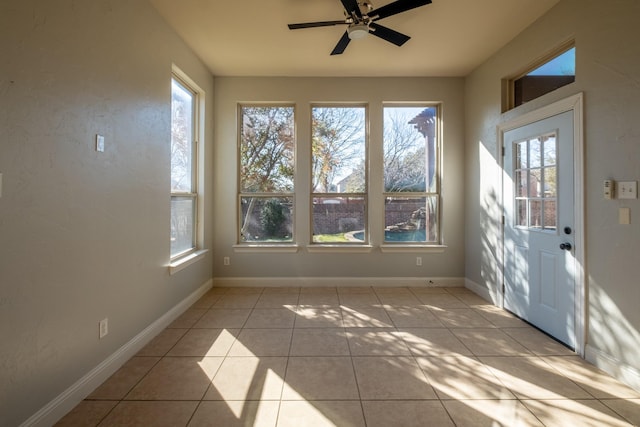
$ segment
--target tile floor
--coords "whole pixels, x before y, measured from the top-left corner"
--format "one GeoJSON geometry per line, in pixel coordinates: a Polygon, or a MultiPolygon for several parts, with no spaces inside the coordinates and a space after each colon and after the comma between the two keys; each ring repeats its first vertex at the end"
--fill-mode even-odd
{"type": "Polygon", "coordinates": [[[622,426],[640,424],[640,394],[590,365],[557,342],[463,288],[338,288],[213,288],[56,425],[60,426],[226,426],[385,426],[622,426]]]}

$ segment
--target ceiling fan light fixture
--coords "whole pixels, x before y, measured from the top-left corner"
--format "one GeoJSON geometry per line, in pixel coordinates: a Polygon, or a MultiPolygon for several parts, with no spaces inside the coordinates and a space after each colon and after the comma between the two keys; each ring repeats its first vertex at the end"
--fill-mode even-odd
{"type": "Polygon", "coordinates": [[[348,26],[347,32],[350,40],[351,39],[352,40],[364,38],[369,32],[369,28],[367,24],[362,23],[360,24],[355,24],[349,27],[348,26]]]}

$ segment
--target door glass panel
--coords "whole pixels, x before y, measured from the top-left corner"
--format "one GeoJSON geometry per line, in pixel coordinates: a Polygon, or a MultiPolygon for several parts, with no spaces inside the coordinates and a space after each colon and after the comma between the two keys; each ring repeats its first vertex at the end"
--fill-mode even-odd
{"type": "Polygon", "coordinates": [[[544,169],[544,198],[555,198],[557,195],[557,182],[556,178],[557,174],[556,171],[556,167],[549,167],[544,169]]]}
{"type": "Polygon", "coordinates": [[[556,165],[556,139],[555,135],[551,135],[546,138],[543,146],[544,152],[544,166],[551,166],[556,165]]]}
{"type": "Polygon", "coordinates": [[[541,142],[538,138],[529,140],[529,167],[534,168],[541,166],[541,142]]]}
{"type": "Polygon", "coordinates": [[[516,207],[517,211],[516,216],[516,225],[526,227],[528,224],[527,217],[528,219],[527,212],[527,200],[526,199],[522,200],[516,200],[516,207]]]}
{"type": "Polygon", "coordinates": [[[557,217],[556,208],[556,200],[544,200],[544,228],[546,229],[555,230],[557,226],[556,221],[557,217]]]}
{"type": "Polygon", "coordinates": [[[529,209],[529,227],[538,229],[542,227],[542,200],[530,200],[529,209]]]}
{"type": "Polygon", "coordinates": [[[542,197],[541,186],[542,188],[542,182],[541,169],[534,169],[530,171],[529,188],[529,196],[539,198],[537,197],[542,197]]]}
{"type": "Polygon", "coordinates": [[[524,142],[517,143],[515,147],[516,149],[516,160],[515,169],[522,169],[527,168],[527,141],[522,141],[524,142]]]}
{"type": "Polygon", "coordinates": [[[528,188],[527,171],[526,170],[522,171],[516,171],[516,197],[526,197],[528,193],[528,188]]]}

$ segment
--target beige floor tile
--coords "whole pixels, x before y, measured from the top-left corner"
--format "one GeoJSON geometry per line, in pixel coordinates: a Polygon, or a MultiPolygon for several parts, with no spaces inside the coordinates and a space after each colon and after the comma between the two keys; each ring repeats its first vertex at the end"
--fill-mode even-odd
{"type": "Polygon", "coordinates": [[[468,306],[456,296],[446,293],[437,294],[418,294],[417,296],[421,303],[429,307],[436,308],[468,308],[468,306]]]}
{"type": "Polygon", "coordinates": [[[299,297],[297,293],[263,293],[258,300],[254,308],[286,308],[293,309],[297,306],[299,297]]]}
{"type": "Polygon", "coordinates": [[[379,291],[376,287],[376,293],[379,300],[383,305],[402,306],[417,306],[422,304],[418,298],[411,292],[406,288],[399,288],[399,290],[395,292],[383,291],[379,291]]]}
{"type": "Polygon", "coordinates": [[[187,427],[275,427],[278,416],[279,402],[275,401],[204,401],[200,403],[187,427]]]}
{"type": "Polygon", "coordinates": [[[412,353],[417,356],[470,356],[473,354],[450,330],[443,328],[400,328],[399,332],[412,353]]]}
{"type": "Polygon", "coordinates": [[[191,329],[185,334],[167,354],[169,356],[226,356],[229,350],[235,341],[240,331],[239,329],[191,329]]]}
{"type": "Polygon", "coordinates": [[[400,334],[396,329],[369,328],[351,328],[347,330],[347,335],[350,351],[353,356],[407,356],[412,354],[400,334]]]}
{"type": "Polygon", "coordinates": [[[223,361],[222,357],[164,357],[126,396],[125,400],[201,400],[211,382],[213,376],[223,361]]]}
{"type": "Polygon", "coordinates": [[[401,401],[362,401],[367,427],[388,427],[392,426],[413,427],[418,427],[435,426],[440,427],[455,426],[440,401],[423,401],[419,400],[413,401],[401,401]]]}
{"type": "Polygon", "coordinates": [[[56,427],[92,427],[97,426],[100,422],[118,403],[118,401],[92,401],[86,400],[81,402],[71,411],[67,414],[54,425],[56,427]]]}
{"type": "Polygon", "coordinates": [[[341,311],[339,307],[319,307],[299,306],[296,312],[295,328],[327,328],[344,327],[341,311]]]}
{"type": "Polygon", "coordinates": [[[337,287],[326,287],[320,286],[318,287],[301,287],[300,290],[300,295],[319,294],[328,294],[337,295],[338,289],[337,291],[337,287]]]}
{"type": "Polygon", "coordinates": [[[341,328],[301,328],[294,331],[291,347],[290,356],[349,356],[350,354],[345,330],[341,328]]]}
{"type": "Polygon", "coordinates": [[[344,295],[375,295],[375,292],[372,286],[345,286],[343,287],[337,287],[337,291],[340,297],[344,295]]]}
{"type": "Polygon", "coordinates": [[[329,306],[336,307],[340,304],[337,292],[333,291],[311,293],[307,292],[304,292],[304,287],[303,290],[299,295],[298,304],[302,306],[312,306],[316,307],[329,306]]]}
{"type": "Polygon", "coordinates": [[[491,302],[488,301],[476,294],[471,292],[464,292],[455,294],[456,297],[467,305],[471,307],[493,306],[491,302]]]}
{"type": "Polygon", "coordinates": [[[542,423],[519,401],[514,399],[497,400],[446,400],[442,402],[453,419],[457,427],[495,427],[499,426],[510,427],[544,427],[542,423]]]}
{"type": "Polygon", "coordinates": [[[260,293],[249,293],[245,294],[244,293],[240,294],[228,294],[221,297],[212,307],[219,308],[253,308],[257,302],[260,297],[260,293]]]}
{"type": "Polygon", "coordinates": [[[491,328],[496,327],[491,322],[478,314],[475,310],[470,308],[462,309],[446,308],[448,309],[433,309],[433,311],[436,316],[446,327],[453,328],[491,328]]]}
{"type": "Polygon", "coordinates": [[[143,427],[167,427],[186,426],[199,403],[195,401],[143,402],[132,402],[124,401],[119,403],[99,425],[101,427],[126,427],[130,426],[143,427]]]}
{"type": "Polygon", "coordinates": [[[204,295],[197,301],[192,305],[192,308],[202,308],[209,309],[224,295],[216,292],[208,292],[204,295]]]}
{"type": "Polygon", "coordinates": [[[550,365],[564,375],[586,390],[593,396],[599,399],[626,398],[631,399],[640,399],[640,392],[635,390],[621,382],[617,380],[598,368],[576,355],[577,356],[551,356],[544,359],[550,365]]]}
{"type": "Polygon", "coordinates": [[[358,400],[359,396],[351,360],[349,357],[289,357],[282,400],[358,400]]]}
{"type": "Polygon", "coordinates": [[[180,339],[189,329],[171,329],[167,328],[161,332],[155,337],[137,353],[137,356],[164,356],[180,339]]]}
{"type": "Polygon", "coordinates": [[[618,414],[624,418],[630,423],[636,426],[640,426],[640,399],[607,399],[600,401],[604,404],[613,410],[618,414]]]}
{"type": "Polygon", "coordinates": [[[498,307],[487,305],[482,306],[475,306],[473,307],[476,312],[496,326],[500,328],[530,328],[532,327],[514,315],[498,307]]]}
{"type": "Polygon", "coordinates": [[[540,356],[557,355],[575,355],[574,352],[538,330],[532,327],[526,328],[502,328],[501,330],[509,335],[533,353],[540,356]]]}
{"type": "Polygon", "coordinates": [[[288,356],[291,342],[292,333],[293,329],[243,329],[240,333],[230,350],[228,354],[230,357],[249,356],[288,356]]]}
{"type": "Polygon", "coordinates": [[[368,293],[343,293],[339,294],[339,303],[343,306],[354,308],[359,307],[370,307],[381,304],[377,296],[373,291],[368,293]]]}
{"type": "Polygon", "coordinates": [[[338,426],[343,427],[365,427],[364,419],[360,402],[356,401],[328,401],[285,401],[281,402],[280,410],[277,427],[334,427],[338,426]]]}
{"type": "Polygon", "coordinates": [[[407,288],[415,295],[418,296],[428,294],[426,295],[433,294],[446,294],[448,293],[446,289],[447,288],[441,287],[430,286],[427,286],[423,287],[411,287],[407,288]]]}
{"type": "Polygon", "coordinates": [[[433,389],[428,383],[426,378],[415,360],[411,357],[354,357],[353,361],[361,397],[364,400],[398,400],[421,399],[436,399],[437,397],[433,389]]]}
{"type": "Polygon", "coordinates": [[[238,400],[242,401],[249,400],[280,400],[287,361],[286,357],[227,357],[222,364],[213,378],[211,386],[204,397],[204,400],[238,400]]]}
{"type": "Polygon", "coordinates": [[[116,372],[89,395],[87,399],[102,400],[122,400],[126,395],[153,367],[161,359],[158,357],[133,357],[128,361],[116,372]]]}
{"type": "Polygon", "coordinates": [[[417,362],[425,374],[430,384],[434,388],[440,399],[517,399],[482,363],[474,357],[459,357],[418,357],[417,362]]]}
{"type": "Polygon", "coordinates": [[[411,327],[415,327],[428,328],[432,327],[437,328],[442,328],[443,325],[432,312],[425,306],[385,306],[385,309],[396,327],[400,328],[411,327]]]}
{"type": "Polygon", "coordinates": [[[613,411],[598,400],[575,400],[563,399],[561,400],[524,400],[523,403],[545,426],[578,426],[601,427],[628,427],[632,426],[613,411]]]}
{"type": "Polygon", "coordinates": [[[243,328],[293,328],[296,314],[294,310],[285,308],[254,308],[243,328]]]}
{"type": "Polygon", "coordinates": [[[189,328],[193,327],[196,323],[208,310],[204,308],[189,308],[181,315],[168,326],[168,328],[189,328]]]}
{"type": "Polygon", "coordinates": [[[535,357],[483,357],[479,358],[503,384],[519,398],[524,399],[587,399],[592,398],[589,394],[570,380],[556,371],[542,359],[535,357]]]}
{"type": "Polygon", "coordinates": [[[358,307],[340,306],[345,327],[393,327],[394,325],[384,308],[380,307],[358,307]]]}
{"type": "Polygon", "coordinates": [[[251,309],[224,309],[212,308],[205,313],[193,327],[196,328],[228,328],[235,329],[242,328],[251,313],[251,309]]]}
{"type": "Polygon", "coordinates": [[[522,356],[533,355],[531,352],[508,335],[498,329],[493,329],[483,328],[481,329],[453,329],[452,332],[459,340],[477,356],[522,356]]]}

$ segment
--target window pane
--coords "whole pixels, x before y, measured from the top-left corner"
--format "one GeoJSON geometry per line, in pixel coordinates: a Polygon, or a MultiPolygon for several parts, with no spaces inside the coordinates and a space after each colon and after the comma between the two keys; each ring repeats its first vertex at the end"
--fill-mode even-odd
{"type": "Polygon", "coordinates": [[[366,223],[365,219],[366,211],[365,201],[364,197],[314,197],[313,202],[313,242],[318,243],[335,243],[364,242],[367,240],[365,235],[366,223]]]}
{"type": "Polygon", "coordinates": [[[437,163],[436,124],[436,107],[384,107],[384,178],[385,192],[436,192],[437,178],[436,167],[437,163]]]}
{"type": "Polygon", "coordinates": [[[516,202],[516,225],[525,227],[528,226],[527,205],[528,200],[524,199],[517,199],[516,202]]]}
{"type": "Polygon", "coordinates": [[[526,197],[528,194],[528,178],[527,180],[528,172],[525,170],[519,170],[515,172],[516,174],[516,197],[526,197]]]}
{"type": "Polygon", "coordinates": [[[543,148],[544,146],[544,156],[543,160],[545,166],[552,166],[556,165],[556,135],[551,135],[545,138],[543,148]]]}
{"type": "Polygon", "coordinates": [[[556,200],[544,200],[544,229],[556,229],[557,223],[556,204],[556,200]]]}
{"type": "Polygon", "coordinates": [[[544,169],[544,197],[551,198],[555,198],[557,195],[557,180],[556,167],[549,167],[544,169]]]}
{"type": "Polygon", "coordinates": [[[171,201],[171,255],[175,256],[188,251],[195,247],[194,225],[195,223],[195,197],[190,197],[172,196],[171,201]]]}
{"type": "Polygon", "coordinates": [[[529,228],[542,228],[542,201],[538,200],[529,200],[529,228]]]}
{"type": "Polygon", "coordinates": [[[194,129],[194,94],[173,78],[172,81],[172,100],[171,105],[172,109],[171,132],[171,192],[193,192],[193,187],[192,169],[193,153],[194,129]]]}
{"type": "Polygon", "coordinates": [[[523,169],[528,168],[527,153],[527,141],[517,143],[515,146],[516,148],[516,160],[515,164],[517,169],[523,169]]]}
{"type": "Polygon", "coordinates": [[[438,206],[438,198],[435,196],[427,197],[385,197],[385,242],[410,242],[435,243],[439,241],[437,224],[438,206]]]}
{"type": "Polygon", "coordinates": [[[512,81],[514,94],[513,105],[515,107],[527,102],[575,81],[575,48],[571,48],[543,64],[530,72],[524,76],[512,81]]]}
{"type": "Polygon", "coordinates": [[[366,107],[317,107],[312,107],[312,193],[366,193],[366,107]]]}
{"type": "Polygon", "coordinates": [[[293,197],[240,197],[241,227],[242,227],[241,236],[241,242],[288,242],[292,241],[293,197]]]}
{"type": "Polygon", "coordinates": [[[536,138],[536,139],[529,140],[529,167],[532,168],[541,167],[541,144],[540,140],[536,138]]]}
{"type": "Polygon", "coordinates": [[[242,106],[241,111],[241,133],[240,146],[241,168],[241,192],[293,192],[295,135],[294,124],[294,108],[290,106],[242,106]]]}

